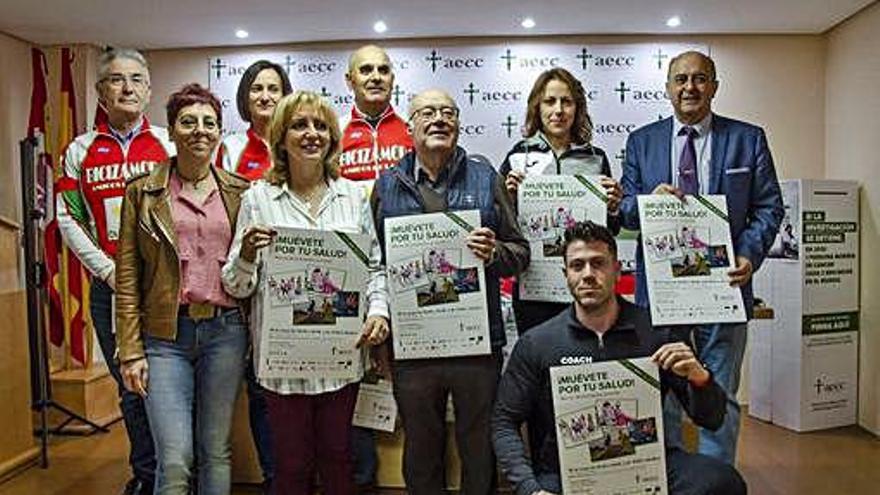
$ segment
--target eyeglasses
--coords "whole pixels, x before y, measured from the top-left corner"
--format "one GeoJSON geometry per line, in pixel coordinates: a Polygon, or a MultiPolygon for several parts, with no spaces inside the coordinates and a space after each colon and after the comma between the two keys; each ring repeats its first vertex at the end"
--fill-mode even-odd
{"type": "Polygon", "coordinates": [[[429,120],[433,120],[439,115],[443,121],[455,121],[459,115],[459,111],[457,108],[448,106],[438,107],[427,106],[416,110],[412,113],[412,119],[429,120]]]}
{"type": "Polygon", "coordinates": [[[103,78],[101,81],[106,82],[112,87],[117,88],[122,88],[127,82],[130,87],[141,88],[147,87],[149,83],[146,75],[138,73],[128,75],[119,73],[113,73],[103,78]]]}
{"type": "Polygon", "coordinates": [[[690,80],[696,85],[703,85],[711,81],[708,75],[704,73],[697,73],[692,75],[682,74],[677,74],[672,77],[672,82],[678,85],[684,85],[690,80]]]}
{"type": "MultiPolygon", "coordinates": [[[[177,120],[177,126],[186,131],[191,132],[195,130],[199,127],[200,119],[194,116],[184,115],[177,120]]],[[[219,130],[220,126],[219,122],[214,117],[204,117],[201,121],[202,127],[205,132],[213,133],[219,130]]]]}

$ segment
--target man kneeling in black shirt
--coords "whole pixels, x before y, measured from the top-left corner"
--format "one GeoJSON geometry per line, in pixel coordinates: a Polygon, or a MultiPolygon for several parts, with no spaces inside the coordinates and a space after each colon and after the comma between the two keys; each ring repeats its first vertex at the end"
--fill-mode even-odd
{"type": "MultiPolygon", "coordinates": [[[[671,390],[697,425],[714,430],[721,426],[725,413],[725,393],[696,358],[687,342],[688,328],[652,328],[649,313],[616,296],[614,290],[620,271],[615,239],[606,228],[590,222],[581,222],[565,231],[564,256],[564,271],[574,302],[569,308],[523,335],[516,344],[500,383],[492,420],[494,446],[499,463],[518,495],[561,493],[560,469],[557,449],[549,369],[554,366],[649,356],[659,365],[663,396],[671,390]],[[526,418],[540,422],[548,433],[541,445],[532,446],[530,460],[518,430],[526,418]]],[[[667,447],[666,460],[669,492],[674,495],[738,495],[746,493],[746,484],[733,467],[709,457],[667,447]]]]}

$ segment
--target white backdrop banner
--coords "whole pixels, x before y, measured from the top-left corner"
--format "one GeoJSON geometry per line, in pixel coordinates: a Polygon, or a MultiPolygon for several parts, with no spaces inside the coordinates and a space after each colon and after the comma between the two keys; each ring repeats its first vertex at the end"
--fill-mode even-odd
{"type": "MultiPolygon", "coordinates": [[[[541,72],[556,67],[566,68],[581,80],[587,93],[589,111],[594,123],[594,144],[604,149],[609,157],[615,177],[619,177],[626,137],[633,130],[652,121],[672,115],[664,84],[669,60],[676,54],[692,48],[709,54],[707,44],[600,44],[520,42],[445,46],[416,41],[412,47],[391,47],[387,49],[397,75],[391,101],[401,115],[405,115],[412,96],[425,89],[440,88],[450,93],[461,109],[461,144],[468,152],[486,156],[497,168],[510,148],[520,137],[525,117],[528,94],[536,78],[541,72]]],[[[354,100],[343,79],[351,49],[339,49],[338,45],[332,49],[316,48],[292,51],[277,49],[243,49],[239,52],[207,59],[209,87],[223,100],[225,132],[238,132],[247,128],[237,113],[235,95],[241,75],[252,62],[267,59],[278,63],[286,69],[295,89],[309,89],[323,94],[337,110],[343,125],[347,120],[354,100]]]]}

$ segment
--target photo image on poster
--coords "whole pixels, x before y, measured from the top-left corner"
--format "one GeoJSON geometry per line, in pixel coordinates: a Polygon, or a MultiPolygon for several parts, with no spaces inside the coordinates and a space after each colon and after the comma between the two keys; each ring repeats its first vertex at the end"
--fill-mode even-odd
{"type": "Polygon", "coordinates": [[[285,307],[291,304],[307,302],[308,298],[305,282],[307,278],[305,270],[291,273],[277,274],[268,275],[267,280],[267,285],[270,297],[270,304],[274,307],[285,307]]]}
{"type": "Polygon", "coordinates": [[[645,237],[644,242],[647,253],[652,262],[661,261],[677,258],[694,251],[704,251],[709,246],[710,232],[706,229],[698,229],[686,225],[677,230],[664,231],[645,237]]]}
{"type": "Polygon", "coordinates": [[[455,285],[451,276],[437,275],[439,276],[429,276],[430,281],[427,285],[417,288],[416,293],[418,307],[423,307],[441,304],[454,303],[459,301],[459,297],[458,293],[455,289],[455,285]]]}
{"type": "Polygon", "coordinates": [[[633,420],[629,426],[629,434],[631,443],[635,446],[637,446],[655,443],[658,441],[656,419],[653,417],[633,420]]]}
{"type": "Polygon", "coordinates": [[[705,250],[690,250],[679,257],[670,260],[673,277],[707,276],[711,275],[711,271],[705,250]]]}
{"type": "Polygon", "coordinates": [[[476,292],[480,291],[479,275],[476,267],[460,268],[462,258],[461,249],[455,248],[428,248],[423,250],[420,256],[411,257],[393,265],[387,269],[396,294],[411,291],[415,293],[417,307],[423,307],[460,302],[459,294],[476,292]]]}
{"type": "Polygon", "coordinates": [[[714,268],[727,267],[731,266],[730,258],[726,246],[722,244],[722,245],[709,246],[706,250],[708,258],[708,263],[710,268],[714,268]]]}
{"type": "Polygon", "coordinates": [[[358,317],[360,298],[360,293],[355,291],[337,291],[334,306],[334,314],[338,317],[358,317]]]}
{"type": "Polygon", "coordinates": [[[638,399],[616,399],[597,399],[592,406],[561,416],[557,420],[565,448],[574,448],[586,442],[589,448],[590,461],[594,462],[608,460],[635,454],[637,446],[657,442],[657,432],[655,417],[638,418],[638,399]]]}
{"type": "Polygon", "coordinates": [[[354,317],[358,316],[360,293],[355,291],[341,291],[345,284],[346,274],[344,270],[318,267],[310,267],[302,272],[269,277],[268,283],[273,305],[280,306],[292,306],[292,323],[296,325],[335,325],[337,317],[354,317]]]}
{"type": "Polygon", "coordinates": [[[795,261],[799,259],[800,247],[798,227],[800,216],[800,201],[798,185],[798,181],[781,181],[780,185],[783,199],[784,216],[776,237],[767,254],[767,258],[783,259],[795,261]]]}
{"type": "Polygon", "coordinates": [[[562,257],[563,238],[565,230],[576,223],[578,218],[587,218],[587,213],[583,210],[574,210],[568,207],[560,206],[554,211],[540,212],[529,215],[520,215],[519,220],[520,226],[526,237],[531,242],[541,242],[544,257],[562,257]]]}
{"type": "Polygon", "coordinates": [[[429,283],[426,273],[426,269],[422,257],[417,256],[388,267],[387,272],[396,294],[423,286],[429,283]]]}
{"type": "Polygon", "coordinates": [[[644,242],[647,253],[652,262],[668,262],[674,278],[683,277],[706,276],[711,275],[711,268],[730,267],[730,258],[724,245],[710,245],[711,236],[708,229],[700,229],[685,225],[676,230],[663,231],[646,237],[644,242]]]}
{"type": "Polygon", "coordinates": [[[459,294],[478,292],[480,291],[479,276],[476,266],[475,267],[467,268],[456,269],[453,273],[453,280],[455,291],[459,294]]]}
{"type": "Polygon", "coordinates": [[[776,238],[768,253],[767,257],[771,258],[795,260],[799,260],[799,249],[798,238],[794,227],[787,215],[783,220],[776,238]]]}
{"type": "Polygon", "coordinates": [[[298,303],[294,303],[292,313],[292,323],[296,325],[332,325],[336,323],[336,316],[334,312],[334,297],[329,297],[317,294],[309,295],[305,302],[298,303]]]}

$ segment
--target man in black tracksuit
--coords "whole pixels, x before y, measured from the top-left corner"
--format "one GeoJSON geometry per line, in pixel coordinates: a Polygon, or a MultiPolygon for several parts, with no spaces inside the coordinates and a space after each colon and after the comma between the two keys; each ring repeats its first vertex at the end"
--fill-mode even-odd
{"type": "MultiPolygon", "coordinates": [[[[613,294],[620,270],[614,238],[606,227],[583,221],[565,232],[564,271],[574,302],[569,308],[523,335],[517,343],[500,383],[492,420],[493,438],[498,461],[518,495],[561,493],[560,467],[557,450],[549,369],[555,366],[650,356],[659,364],[663,396],[668,392],[674,393],[695,424],[714,430],[722,424],[725,413],[725,393],[695,357],[693,351],[686,343],[687,329],[652,328],[649,313],[613,294]],[[526,418],[539,421],[549,433],[540,445],[532,446],[530,460],[518,431],[526,418]]],[[[706,456],[690,454],[678,449],[666,448],[668,482],[670,494],[737,495],[746,493],[746,485],[733,467],[706,456]]]]}

